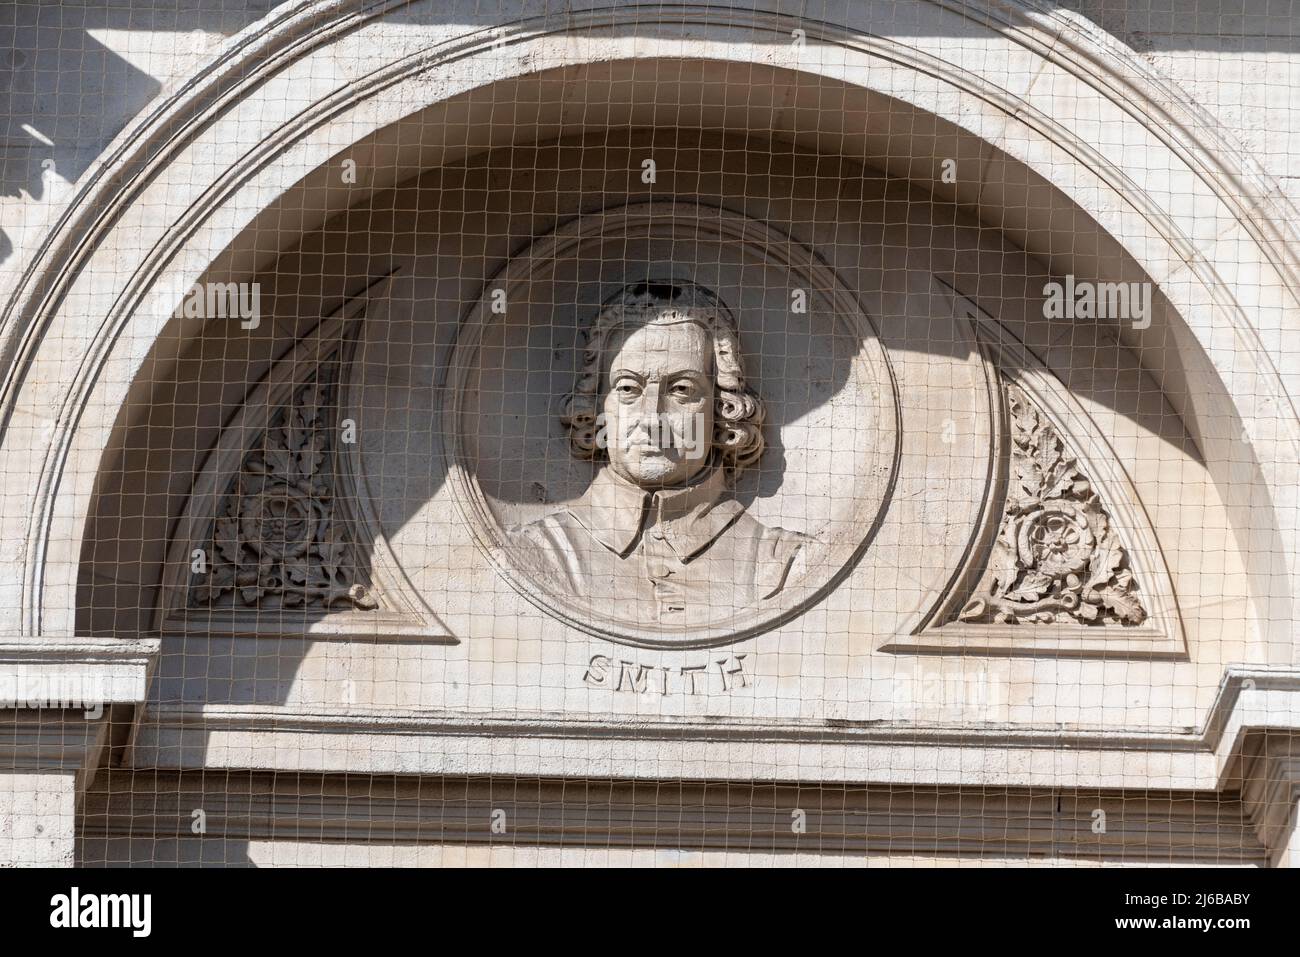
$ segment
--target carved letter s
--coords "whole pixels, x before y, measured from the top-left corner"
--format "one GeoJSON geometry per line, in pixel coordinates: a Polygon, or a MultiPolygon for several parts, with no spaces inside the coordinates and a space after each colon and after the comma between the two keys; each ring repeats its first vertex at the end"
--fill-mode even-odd
{"type": "Polygon", "coordinates": [[[593,687],[599,687],[603,685],[608,675],[610,660],[604,655],[594,655],[590,660],[588,669],[584,675],[583,681],[593,687]]]}

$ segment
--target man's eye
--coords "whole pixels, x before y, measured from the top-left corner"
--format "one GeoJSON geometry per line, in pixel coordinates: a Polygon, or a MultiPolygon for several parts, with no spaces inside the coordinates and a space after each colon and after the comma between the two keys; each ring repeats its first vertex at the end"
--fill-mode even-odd
{"type": "Polygon", "coordinates": [[[672,391],[674,395],[683,398],[694,398],[697,393],[694,383],[688,382],[680,382],[675,384],[672,391]]]}
{"type": "Polygon", "coordinates": [[[629,382],[621,382],[615,386],[615,390],[620,396],[629,397],[637,395],[639,390],[635,383],[629,382]]]}

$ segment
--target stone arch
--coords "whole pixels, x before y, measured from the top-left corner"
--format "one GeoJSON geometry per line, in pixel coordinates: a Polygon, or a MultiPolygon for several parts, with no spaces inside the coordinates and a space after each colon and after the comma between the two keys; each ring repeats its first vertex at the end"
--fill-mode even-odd
{"type": "MultiPolygon", "coordinates": [[[[425,167],[510,141],[512,126],[474,108],[474,96],[536,107],[529,123],[537,137],[565,132],[564,93],[578,84],[652,84],[674,111],[690,105],[694,124],[731,114],[800,144],[872,159],[898,179],[930,182],[937,198],[972,209],[1057,274],[1115,267],[1124,279],[1150,278],[1161,298],[1150,330],[1121,330],[1124,348],[1138,355],[1181,421],[1217,490],[1248,568],[1252,663],[1293,664],[1298,531],[1293,488],[1297,470],[1296,357],[1281,346],[1297,333],[1295,246],[1281,224],[1295,218],[1246,155],[1224,140],[1138,58],[1077,19],[1012,0],[996,4],[925,0],[844,4],[829,23],[799,20],[771,1],[748,11],[642,4],[524,17],[500,29],[465,5],[305,0],[286,5],[240,37],[120,136],[69,203],[5,307],[2,343],[5,470],[12,490],[0,507],[0,527],[12,560],[2,565],[10,659],[131,664],[119,700],[140,702],[151,656],[145,642],[123,642],[120,655],[77,640],[78,578],[88,515],[125,406],[139,397],[146,374],[178,352],[168,314],[176,296],[198,278],[253,275],[284,251],[252,240],[301,235],[425,167]],[[938,155],[979,171],[950,185],[932,182],[938,155]],[[353,158],[374,174],[356,187],[336,182],[336,166],[353,158]],[[701,69],[723,76],[715,102],[698,95],[701,69]],[[406,136],[438,114],[444,141],[406,136]]],[[[776,780],[820,760],[825,781],[917,786],[1139,788],[1146,802],[1155,789],[1244,790],[1232,806],[1257,825],[1264,849],[1282,847],[1295,790],[1274,786],[1287,769],[1250,730],[1283,723],[1294,671],[1228,668],[1211,706],[1129,739],[1028,729],[1019,740],[963,730],[915,746],[914,726],[858,735],[857,712],[826,710],[845,725],[785,726],[757,745],[744,727],[718,724],[710,731],[728,750],[715,773],[776,780]],[[865,741],[888,752],[885,771],[868,761],[865,741]],[[1056,765],[1063,739],[1071,749],[1068,772],[1056,765]],[[962,776],[957,767],[979,767],[979,781],[962,776]]],[[[362,773],[682,776],[699,771],[695,745],[715,739],[667,722],[629,734],[615,722],[575,721],[563,762],[492,748],[492,739],[520,726],[472,727],[459,716],[379,715],[376,727],[415,736],[459,735],[448,748],[413,748],[400,768],[387,763],[391,749],[366,747],[369,727],[310,714],[295,716],[319,737],[321,758],[350,754],[352,763],[307,769],[362,773]]],[[[256,715],[201,713],[233,747],[195,753],[193,714],[165,713],[140,736],[141,767],[195,761],[234,767],[256,715]]],[[[1000,277],[975,256],[938,277],[975,304],[995,296],[1000,277]]],[[[1155,684],[1172,672],[1104,662],[1092,676],[1155,684]]],[[[998,317],[1022,338],[1032,339],[1037,325],[1028,313],[998,317]]],[[[73,753],[60,741],[60,771],[95,763],[73,753]]],[[[1195,852],[1226,861],[1211,838],[1195,852]]],[[[553,734],[554,728],[524,716],[526,730],[553,734]]],[[[1258,860],[1261,848],[1243,845],[1241,860],[1258,860]]],[[[313,760],[288,748],[283,760],[313,760]]]]}
{"type": "MultiPolygon", "coordinates": [[[[265,252],[238,240],[274,220],[288,233],[309,224],[285,218],[303,189],[313,189],[323,209],[343,209],[356,193],[326,184],[322,171],[363,145],[380,175],[367,188],[376,192],[423,155],[447,155],[448,143],[386,144],[381,132],[474,87],[510,83],[560,65],[598,71],[623,62],[695,60],[738,67],[761,60],[780,70],[811,76],[826,90],[863,90],[893,111],[899,125],[858,138],[856,148],[888,141],[886,170],[928,175],[937,146],[974,159],[982,175],[954,186],[952,200],[979,206],[1036,256],[1075,264],[1119,254],[1156,284],[1168,308],[1156,318],[1157,346],[1144,354],[1194,437],[1221,491],[1248,562],[1258,635],[1267,661],[1291,662],[1297,526],[1285,495],[1298,463],[1293,377],[1280,337],[1297,334],[1293,252],[1280,240],[1268,188],[1245,157],[1195,123],[1192,111],[1115,45],[1062,15],[1047,17],[1007,3],[993,19],[977,18],[963,3],[927,2],[852,5],[840,25],[808,24],[772,8],[701,23],[685,8],[579,12],[523,19],[500,31],[436,25],[432,4],[400,9],[348,2],[297,3],[236,39],[186,87],[126,131],[73,199],[7,305],[4,325],[6,450],[10,479],[33,494],[6,500],[5,539],[23,544],[4,585],[19,597],[7,627],[28,635],[68,635],[76,629],[76,561],[98,462],[140,364],[164,329],[159,290],[183,289],[217,265],[227,272],[251,269],[265,252]],[[1061,226],[1014,218],[1032,195],[1059,214],[1061,226]],[[796,29],[837,56],[804,59],[788,39],[796,29]],[[1095,113],[1064,117],[1059,105],[1085,103],[1095,113]],[[304,102],[288,94],[309,77],[311,94],[304,102]],[[1081,250],[1079,236],[1092,235],[1096,245],[1081,250]],[[942,44],[954,31],[970,43],[942,44]],[[360,51],[386,50],[383,63],[360,51]],[[206,161],[238,152],[232,163],[206,161]]],[[[764,108],[798,130],[802,102],[764,108]]],[[[822,126],[816,132],[843,142],[847,133],[822,126]]]]}

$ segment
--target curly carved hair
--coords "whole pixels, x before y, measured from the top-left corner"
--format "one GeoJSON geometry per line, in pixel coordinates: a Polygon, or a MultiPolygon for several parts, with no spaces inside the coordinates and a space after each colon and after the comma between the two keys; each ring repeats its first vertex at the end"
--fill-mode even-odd
{"type": "Polygon", "coordinates": [[[762,432],[765,410],[757,394],[746,387],[736,320],[722,302],[705,288],[686,281],[650,279],[626,286],[606,301],[584,334],[583,361],[573,390],[563,398],[559,418],[568,432],[571,451],[577,458],[594,459],[602,451],[597,444],[597,420],[602,406],[601,393],[605,356],[615,334],[622,328],[661,322],[686,321],[699,323],[710,333],[714,347],[714,379],[716,387],[714,415],[713,455],[727,469],[738,470],[756,462],[765,448],[762,432]]]}

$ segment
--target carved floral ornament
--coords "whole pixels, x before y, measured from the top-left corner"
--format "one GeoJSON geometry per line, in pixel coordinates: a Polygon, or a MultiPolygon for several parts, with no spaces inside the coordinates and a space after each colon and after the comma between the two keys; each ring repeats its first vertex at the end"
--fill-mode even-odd
{"type": "Polygon", "coordinates": [[[296,387],[288,403],[275,411],[265,432],[245,455],[240,470],[221,499],[207,552],[208,568],[196,572],[189,586],[187,604],[192,608],[374,609],[378,605],[359,565],[347,525],[335,511],[339,493],[335,446],[335,409],[339,363],[337,355],[324,359],[307,381],[296,387]]]}
{"type": "Polygon", "coordinates": [[[1063,623],[1139,625],[1147,618],[1125,551],[1093,485],[1046,416],[1015,385],[1006,386],[1010,424],[1011,457],[1007,493],[1002,519],[984,574],[972,597],[957,615],[959,621],[971,623],[1063,623]]]}

